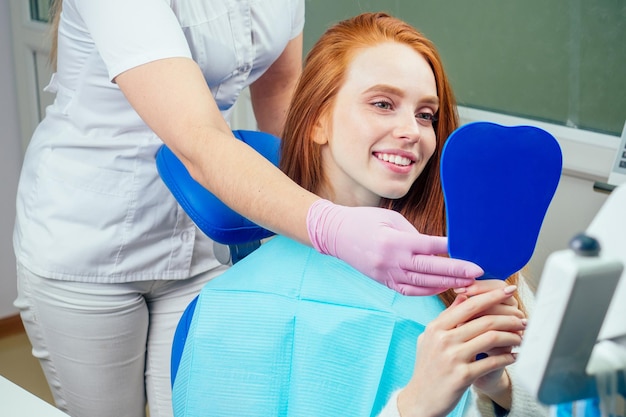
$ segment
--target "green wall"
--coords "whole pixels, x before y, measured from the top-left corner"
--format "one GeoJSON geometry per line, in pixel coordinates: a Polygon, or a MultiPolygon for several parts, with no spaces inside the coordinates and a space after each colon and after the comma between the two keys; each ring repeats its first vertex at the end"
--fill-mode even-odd
{"type": "Polygon", "coordinates": [[[408,21],[437,44],[460,105],[483,109],[617,135],[621,134],[626,118],[626,1],[621,0],[396,0],[306,0],[305,52],[328,26],[337,21],[364,11],[384,11],[408,21]]]}

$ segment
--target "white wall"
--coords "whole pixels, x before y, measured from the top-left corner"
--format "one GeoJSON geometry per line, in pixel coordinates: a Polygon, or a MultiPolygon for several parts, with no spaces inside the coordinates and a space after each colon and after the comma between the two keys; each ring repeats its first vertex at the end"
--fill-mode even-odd
{"type": "Polygon", "coordinates": [[[22,156],[15,84],[15,76],[13,63],[11,26],[9,19],[11,15],[8,1],[1,1],[0,6],[0,318],[12,315],[18,312],[12,305],[16,292],[15,260],[12,245],[12,232],[15,213],[15,196],[19,172],[22,161],[22,156]]]}
{"type": "Polygon", "coordinates": [[[546,259],[552,252],[568,248],[570,240],[577,234],[585,231],[599,209],[604,203],[608,195],[593,190],[593,181],[569,175],[562,175],[559,185],[544,220],[536,248],[525,275],[534,290],[540,279],[546,259]]]}

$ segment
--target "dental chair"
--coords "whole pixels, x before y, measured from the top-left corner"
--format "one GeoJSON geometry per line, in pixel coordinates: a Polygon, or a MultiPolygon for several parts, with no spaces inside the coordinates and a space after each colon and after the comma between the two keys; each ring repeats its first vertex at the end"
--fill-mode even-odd
{"type": "MultiPolygon", "coordinates": [[[[156,158],[157,169],[161,178],[181,206],[202,232],[215,241],[228,246],[230,253],[230,261],[234,264],[260,246],[260,241],[274,234],[235,212],[205,188],[193,179],[183,164],[167,146],[163,145],[157,153],[156,158]],[[212,213],[208,217],[205,213],[212,213]]],[[[233,130],[234,136],[254,149],[275,165],[279,163],[280,139],[268,133],[246,130],[233,130]]],[[[176,329],[172,348],[171,365],[171,382],[173,386],[190,324],[197,301],[197,295],[185,310],[176,329]]]]}

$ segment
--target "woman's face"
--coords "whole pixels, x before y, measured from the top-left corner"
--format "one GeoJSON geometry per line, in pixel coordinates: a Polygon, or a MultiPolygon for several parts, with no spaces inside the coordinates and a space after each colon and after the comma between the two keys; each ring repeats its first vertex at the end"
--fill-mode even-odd
{"type": "Polygon", "coordinates": [[[399,43],[390,42],[359,50],[355,55],[347,70],[345,81],[335,98],[331,120],[323,119],[313,139],[322,146],[322,161],[326,178],[328,178],[334,194],[332,198],[335,203],[352,206],[378,206],[381,197],[396,199],[405,195],[423,170],[436,148],[436,139],[432,119],[438,108],[436,84],[433,72],[425,59],[411,48],[399,43]]]}

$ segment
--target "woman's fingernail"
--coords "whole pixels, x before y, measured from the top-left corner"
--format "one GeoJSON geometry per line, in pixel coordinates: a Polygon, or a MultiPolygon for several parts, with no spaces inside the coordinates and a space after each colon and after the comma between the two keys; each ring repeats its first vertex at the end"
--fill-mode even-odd
{"type": "Polygon", "coordinates": [[[507,294],[511,294],[513,293],[517,290],[517,286],[515,285],[510,285],[506,287],[502,290],[507,294]]]}
{"type": "Polygon", "coordinates": [[[528,321],[527,320],[526,318],[522,319],[521,318],[521,323],[525,326],[526,326],[528,321]]]}
{"type": "Polygon", "coordinates": [[[461,288],[455,288],[453,289],[456,294],[462,294],[467,292],[467,288],[463,287],[459,287],[461,288]]]}

